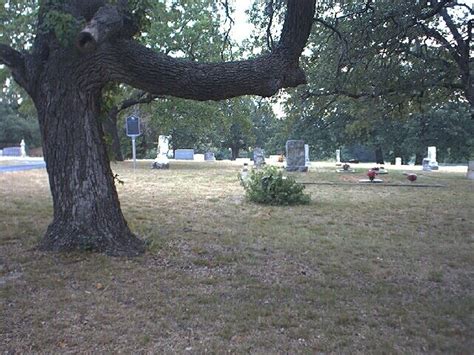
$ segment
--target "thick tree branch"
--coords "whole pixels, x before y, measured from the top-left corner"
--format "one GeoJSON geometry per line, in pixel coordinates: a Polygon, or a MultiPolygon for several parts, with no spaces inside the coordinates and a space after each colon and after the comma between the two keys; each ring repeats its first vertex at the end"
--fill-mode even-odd
{"type": "Polygon", "coordinates": [[[318,98],[329,97],[335,97],[342,96],[354,99],[373,98],[379,98],[384,96],[397,95],[405,95],[418,96],[422,92],[426,91],[427,88],[445,88],[453,90],[464,90],[464,86],[460,83],[454,82],[448,82],[444,81],[444,77],[440,77],[430,81],[420,86],[415,84],[411,85],[405,85],[400,88],[387,88],[379,89],[375,88],[371,91],[361,91],[357,92],[348,90],[341,88],[336,88],[332,90],[322,91],[315,91],[307,90],[301,94],[301,100],[304,101],[312,97],[318,98]]]}
{"type": "Polygon", "coordinates": [[[289,61],[281,55],[266,55],[253,60],[244,61],[206,64],[172,58],[155,52],[133,41],[120,41],[109,47],[104,47],[110,61],[104,61],[104,71],[109,71],[109,80],[126,83],[132,86],[157,95],[166,95],[199,100],[218,100],[248,94],[253,94],[263,96],[270,96],[276,93],[281,87],[294,87],[305,82],[305,77],[303,72],[293,60],[289,61]]]}
{"type": "Polygon", "coordinates": [[[435,40],[444,47],[448,50],[453,57],[458,64],[461,58],[455,47],[451,45],[451,43],[440,33],[435,29],[426,27],[425,25],[421,24],[421,27],[427,36],[435,40]]]}
{"type": "Polygon", "coordinates": [[[249,94],[264,96],[274,95],[279,89],[286,87],[294,87],[307,82],[304,73],[299,67],[299,58],[305,46],[311,30],[315,6],[315,0],[289,0],[288,7],[280,41],[272,52],[250,60],[219,63],[198,63],[179,59],[175,59],[165,55],[156,53],[132,40],[123,40],[104,43],[103,48],[96,54],[104,58],[101,62],[103,71],[108,74],[108,80],[119,82],[124,82],[132,86],[156,95],[166,95],[199,100],[217,100],[249,94]]]}
{"type": "Polygon", "coordinates": [[[6,65],[11,71],[14,79],[24,88],[28,91],[28,82],[26,72],[25,62],[25,58],[23,54],[17,51],[9,46],[4,44],[0,44],[0,64],[6,65]]]}
{"type": "Polygon", "coordinates": [[[286,49],[288,51],[286,54],[293,57],[297,61],[306,45],[307,40],[310,34],[315,10],[315,0],[288,0],[287,10],[280,40],[277,46],[277,49],[286,49]]]}
{"type": "Polygon", "coordinates": [[[117,111],[119,112],[128,108],[134,106],[138,104],[146,104],[150,103],[156,99],[161,97],[160,96],[149,94],[145,92],[139,92],[135,97],[126,99],[122,101],[118,106],[117,104],[117,111]]]}
{"type": "Polygon", "coordinates": [[[456,42],[458,48],[458,52],[462,53],[467,51],[465,50],[467,50],[465,41],[463,40],[462,36],[457,27],[454,23],[451,16],[448,13],[446,9],[441,9],[440,14],[450,31],[453,36],[453,37],[456,42]]]}
{"type": "Polygon", "coordinates": [[[430,18],[431,18],[437,14],[448,4],[453,2],[453,0],[442,0],[438,2],[437,2],[432,5],[431,10],[418,16],[417,19],[422,20],[426,20],[430,18]]]}
{"type": "Polygon", "coordinates": [[[226,18],[225,22],[229,21],[229,26],[225,33],[223,44],[221,51],[221,59],[225,61],[225,51],[227,46],[228,46],[231,58],[233,60],[232,47],[230,40],[230,33],[232,29],[235,22],[231,15],[232,10],[230,7],[228,0],[222,0],[221,3],[225,10],[226,18]]]}
{"type": "Polygon", "coordinates": [[[273,23],[274,11],[274,7],[273,0],[269,0],[266,6],[266,10],[265,11],[269,19],[267,26],[266,32],[266,36],[267,46],[269,50],[273,50],[274,44],[273,38],[271,32],[271,28],[273,23]]]}

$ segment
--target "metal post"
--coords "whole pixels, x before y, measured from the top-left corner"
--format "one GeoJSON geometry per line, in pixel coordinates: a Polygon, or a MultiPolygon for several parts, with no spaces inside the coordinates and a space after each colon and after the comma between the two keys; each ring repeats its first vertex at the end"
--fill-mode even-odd
{"type": "Polygon", "coordinates": [[[135,138],[137,137],[133,136],[132,137],[132,147],[133,163],[133,168],[135,171],[136,167],[136,149],[135,138]]]}

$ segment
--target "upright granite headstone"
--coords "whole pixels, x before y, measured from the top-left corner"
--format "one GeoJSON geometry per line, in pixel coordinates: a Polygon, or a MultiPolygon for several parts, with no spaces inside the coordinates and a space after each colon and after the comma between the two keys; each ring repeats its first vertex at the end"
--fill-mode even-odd
{"type": "Polygon", "coordinates": [[[400,157],[396,157],[395,160],[395,165],[397,166],[401,166],[402,164],[402,158],[400,157]]]}
{"type": "Polygon", "coordinates": [[[156,159],[155,159],[152,167],[156,169],[168,169],[169,167],[169,161],[168,157],[169,149],[169,142],[170,136],[160,135],[159,137],[158,144],[157,155],[156,159]]]}
{"type": "Polygon", "coordinates": [[[474,180],[474,160],[470,160],[472,161],[469,161],[468,166],[467,178],[471,180],[474,180]]]}
{"type": "Polygon", "coordinates": [[[259,148],[255,148],[253,152],[253,156],[254,164],[257,168],[262,167],[265,163],[265,158],[263,149],[259,148]]]}
{"type": "Polygon", "coordinates": [[[424,158],[422,161],[422,170],[425,171],[430,171],[432,170],[430,166],[430,160],[428,158],[424,158]]]}
{"type": "Polygon", "coordinates": [[[215,156],[213,152],[206,152],[204,156],[204,160],[207,161],[214,161],[216,160],[215,156]]]}
{"type": "Polygon", "coordinates": [[[305,164],[305,155],[304,140],[288,140],[286,143],[286,159],[287,163],[286,170],[292,172],[290,171],[295,171],[304,172],[308,171],[308,168],[305,164]]]}
{"type": "Polygon", "coordinates": [[[175,159],[178,160],[194,160],[194,149],[177,149],[175,152],[175,159]]]}

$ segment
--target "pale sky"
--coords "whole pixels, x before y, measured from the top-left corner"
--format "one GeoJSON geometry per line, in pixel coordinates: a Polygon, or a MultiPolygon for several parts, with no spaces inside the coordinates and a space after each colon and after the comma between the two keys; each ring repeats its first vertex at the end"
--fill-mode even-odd
{"type": "Polygon", "coordinates": [[[235,8],[235,12],[233,16],[235,23],[231,31],[231,35],[233,39],[240,43],[244,40],[250,37],[253,29],[253,25],[249,23],[248,15],[244,12],[250,8],[254,0],[235,0],[233,1],[235,8]]]}

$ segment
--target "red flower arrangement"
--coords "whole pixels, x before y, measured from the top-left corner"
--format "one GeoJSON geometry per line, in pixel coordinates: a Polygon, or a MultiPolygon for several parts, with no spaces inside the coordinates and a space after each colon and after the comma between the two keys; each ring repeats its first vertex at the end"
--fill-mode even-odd
{"type": "Polygon", "coordinates": [[[413,182],[417,180],[417,175],[412,173],[413,174],[409,174],[408,173],[407,178],[410,182],[413,182]]]}
{"type": "Polygon", "coordinates": [[[372,180],[372,183],[375,178],[377,174],[376,171],[372,170],[369,170],[367,173],[367,175],[371,182],[372,180]]]}

